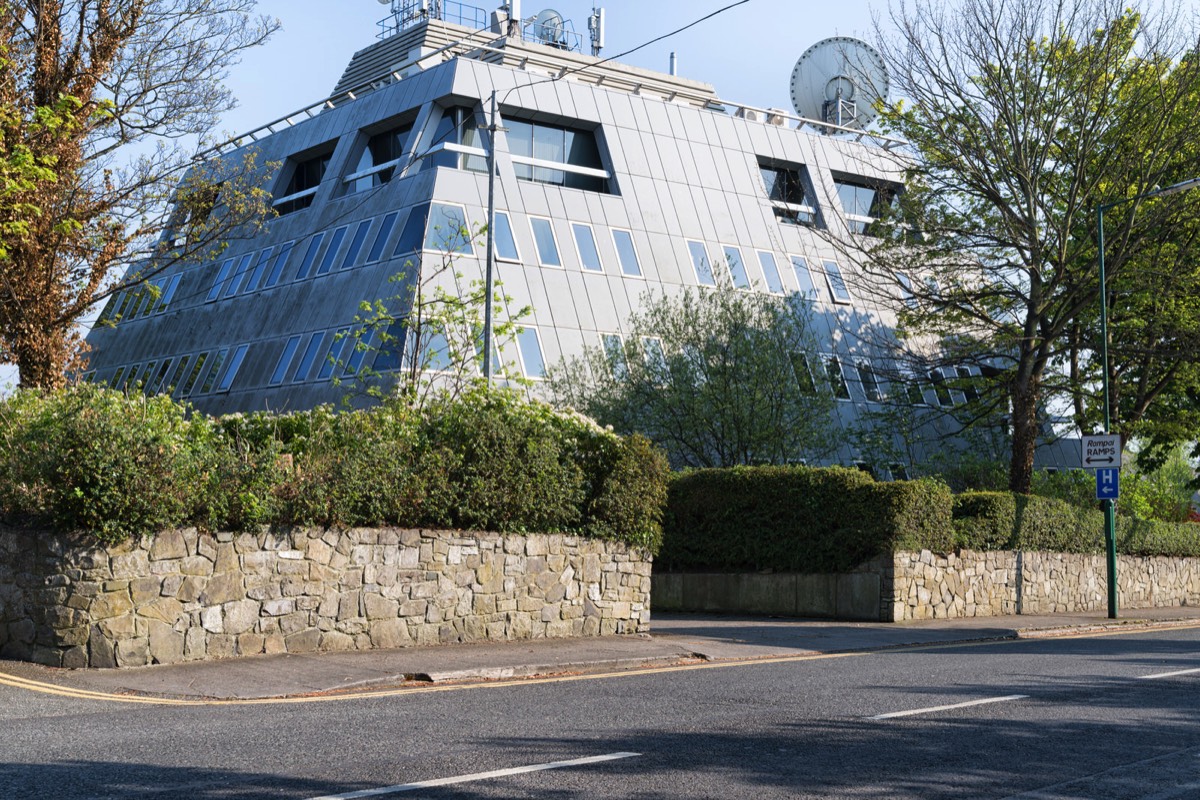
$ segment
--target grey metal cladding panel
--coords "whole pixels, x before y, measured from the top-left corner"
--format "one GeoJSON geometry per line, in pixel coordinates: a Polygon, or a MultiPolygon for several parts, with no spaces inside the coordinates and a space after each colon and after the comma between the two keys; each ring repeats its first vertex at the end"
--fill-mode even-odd
{"type": "Polygon", "coordinates": [[[563,191],[560,195],[564,208],[565,218],[572,221],[585,222],[593,222],[587,200],[588,192],[578,191],[563,191]]]}
{"type": "Polygon", "coordinates": [[[569,119],[580,119],[577,110],[575,99],[577,93],[574,91],[570,81],[566,80],[560,80],[553,83],[555,90],[559,112],[569,119]]]}
{"type": "Polygon", "coordinates": [[[689,182],[691,178],[684,166],[684,161],[680,149],[687,146],[670,135],[653,134],[652,138],[659,161],[657,171],[670,182],[683,183],[689,182]]]}
{"type": "MultiPolygon", "coordinates": [[[[548,311],[555,327],[578,327],[579,313],[575,303],[587,302],[582,298],[577,298],[572,294],[565,271],[548,268],[542,268],[537,271],[545,292],[545,299],[540,301],[543,305],[538,309],[541,319],[545,319],[545,312],[548,311]]],[[[537,288],[531,275],[531,290],[536,292],[537,288]]]]}
{"type": "Polygon", "coordinates": [[[641,128],[646,131],[671,131],[671,121],[666,109],[667,104],[663,101],[647,99],[645,102],[646,122],[641,128]]]}
{"type": "MultiPolygon", "coordinates": [[[[519,201],[513,209],[520,210],[529,215],[546,217],[550,216],[550,205],[547,198],[547,187],[543,184],[521,181],[517,185],[519,201]]],[[[536,251],[524,249],[523,244],[521,253],[533,253],[536,251]]],[[[522,227],[528,228],[529,224],[527,219],[522,227]]],[[[530,246],[533,241],[530,237],[530,246]]]]}
{"type": "Polygon", "coordinates": [[[607,96],[612,112],[611,117],[613,124],[623,128],[637,129],[640,125],[633,106],[633,98],[626,94],[608,91],[607,96]]]}
{"type": "Polygon", "coordinates": [[[701,204],[692,188],[685,184],[671,183],[666,187],[671,196],[671,202],[676,211],[678,226],[677,233],[681,236],[693,239],[702,238],[707,235],[711,228],[707,220],[709,216],[707,206],[701,204]]]}
{"type": "Polygon", "coordinates": [[[648,249],[639,252],[648,283],[660,282],[666,284],[692,284],[696,282],[685,244],[682,238],[674,237],[661,233],[649,232],[646,237],[645,244],[648,249]]]}
{"type": "Polygon", "coordinates": [[[645,228],[649,230],[668,230],[657,193],[655,181],[645,178],[633,177],[632,182],[632,194],[640,211],[639,215],[645,228]]]}
{"type": "Polygon", "coordinates": [[[568,84],[577,119],[589,123],[597,124],[606,121],[607,117],[601,114],[598,99],[603,93],[596,90],[592,87],[578,83],[574,82],[568,84]]]}
{"type": "Polygon", "coordinates": [[[628,128],[614,128],[615,136],[610,138],[616,140],[617,147],[616,152],[610,152],[616,171],[624,176],[644,177],[651,174],[649,165],[642,143],[642,137],[640,133],[628,128]]]}
{"type": "Polygon", "coordinates": [[[586,295],[580,298],[588,304],[587,314],[577,315],[577,321],[570,324],[561,324],[559,328],[581,327],[581,322],[588,322],[590,327],[597,330],[615,331],[621,329],[621,322],[614,303],[610,279],[594,275],[581,275],[585,279],[586,295]]]}
{"type": "Polygon", "coordinates": [[[595,303],[593,299],[600,293],[607,291],[607,278],[601,274],[573,272],[566,275],[568,289],[572,296],[576,316],[572,321],[556,317],[556,327],[564,330],[571,329],[596,330],[596,316],[594,310],[595,303]]]}
{"type": "Polygon", "coordinates": [[[737,228],[731,215],[727,196],[722,192],[707,191],[704,193],[711,216],[709,221],[711,225],[709,239],[728,243],[737,240],[737,228]]]}
{"type": "Polygon", "coordinates": [[[693,185],[698,188],[725,191],[717,171],[715,155],[720,152],[702,143],[692,143],[688,151],[685,155],[685,167],[689,155],[693,165],[692,172],[693,185]]]}

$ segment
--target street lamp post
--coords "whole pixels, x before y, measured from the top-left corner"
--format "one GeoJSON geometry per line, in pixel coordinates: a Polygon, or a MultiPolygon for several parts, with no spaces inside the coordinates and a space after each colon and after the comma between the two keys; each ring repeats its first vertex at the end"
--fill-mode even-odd
{"type": "MultiPolygon", "coordinates": [[[[1121,205],[1152,197],[1177,193],[1200,186],[1200,178],[1195,178],[1163,188],[1153,190],[1134,196],[1096,205],[1101,324],[1102,384],[1104,419],[1104,433],[1111,434],[1112,430],[1109,370],[1108,317],[1105,259],[1104,212],[1121,205]]],[[[1118,615],[1118,604],[1115,517],[1115,499],[1103,499],[1105,545],[1107,557],[1108,617],[1115,620],[1118,615]]]]}

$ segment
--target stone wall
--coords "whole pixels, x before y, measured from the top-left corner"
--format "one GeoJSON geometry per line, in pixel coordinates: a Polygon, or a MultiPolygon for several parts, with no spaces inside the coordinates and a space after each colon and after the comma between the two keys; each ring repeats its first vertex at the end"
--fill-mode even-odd
{"type": "Polygon", "coordinates": [[[649,629],[651,556],[623,544],[558,535],[507,535],[384,529],[305,529],[235,534],[179,530],[104,549],[64,536],[0,529],[0,656],[68,667],[123,667],[260,654],[384,648],[463,642],[638,633],[649,629]]]}
{"type": "MultiPolygon", "coordinates": [[[[1028,614],[1075,613],[1107,609],[1107,569],[1104,555],[1014,551],[979,552],[966,550],[956,554],[940,555],[924,551],[917,553],[896,553],[891,573],[884,575],[884,596],[891,598],[891,609],[885,609],[884,619],[902,620],[1028,614]]],[[[1118,556],[1118,606],[1123,609],[1179,606],[1200,604],[1200,558],[1118,556]]]]}

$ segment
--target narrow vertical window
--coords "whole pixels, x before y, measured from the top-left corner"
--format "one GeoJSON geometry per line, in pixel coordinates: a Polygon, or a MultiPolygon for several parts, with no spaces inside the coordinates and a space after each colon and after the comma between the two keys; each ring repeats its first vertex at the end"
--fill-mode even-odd
{"type": "Polygon", "coordinates": [[[794,375],[799,386],[801,393],[808,396],[817,395],[817,387],[807,355],[800,352],[793,352],[789,354],[794,375]]]}
{"type": "Polygon", "coordinates": [[[421,249],[430,207],[428,203],[412,207],[393,253],[393,258],[399,257],[417,251],[421,249]]]}
{"type": "Polygon", "coordinates": [[[210,368],[199,391],[200,394],[207,394],[212,390],[219,376],[221,369],[227,358],[229,353],[228,348],[222,348],[213,355],[210,368]]]}
{"type": "Polygon", "coordinates": [[[790,258],[801,296],[810,299],[816,299],[817,293],[805,258],[794,256],[790,258]]]}
{"type": "Polygon", "coordinates": [[[284,244],[280,247],[273,260],[268,274],[264,284],[264,288],[270,288],[277,285],[294,246],[294,242],[289,242],[284,244]]]}
{"type": "Polygon", "coordinates": [[[255,291],[260,287],[270,265],[271,261],[271,256],[274,251],[274,247],[268,247],[261,252],[251,275],[245,286],[244,293],[250,293],[255,291]]]}
{"type": "Polygon", "coordinates": [[[187,369],[191,361],[192,355],[185,355],[180,359],[176,368],[164,388],[167,393],[174,394],[181,384],[187,374],[187,369]]]}
{"type": "Polygon", "coordinates": [[[652,337],[644,337],[642,340],[644,352],[644,361],[653,382],[658,383],[665,383],[669,372],[668,363],[661,339],[652,337]]]}
{"type": "Polygon", "coordinates": [[[364,361],[373,344],[374,330],[366,330],[361,337],[353,340],[351,351],[347,359],[345,374],[350,375],[357,374],[362,367],[364,361]]]}
{"type": "Polygon", "coordinates": [[[613,229],[612,233],[622,272],[625,276],[639,277],[643,275],[631,233],[625,230],[613,229]]]}
{"type": "Polygon", "coordinates": [[[837,356],[830,356],[826,362],[826,366],[828,379],[835,398],[842,400],[851,400],[848,384],[842,371],[842,366],[840,360],[837,356]]]}
{"type": "Polygon", "coordinates": [[[363,246],[372,223],[372,220],[367,220],[359,223],[340,269],[346,269],[352,267],[357,260],[363,246]]]}
{"type": "Polygon", "coordinates": [[[159,313],[167,310],[175,295],[183,274],[176,274],[170,278],[160,297],[154,313],[159,313]]]}
{"type": "Polygon", "coordinates": [[[493,240],[495,248],[495,255],[497,259],[516,262],[520,260],[519,253],[516,243],[510,219],[507,213],[497,212],[495,216],[495,230],[493,236],[493,240]]]}
{"type": "Polygon", "coordinates": [[[590,225],[573,223],[572,228],[578,252],[583,269],[590,271],[602,272],[603,270],[593,231],[590,225]]]}
{"type": "Polygon", "coordinates": [[[110,388],[119,388],[126,369],[125,367],[119,367],[116,371],[109,384],[110,388]]]}
{"type": "Polygon", "coordinates": [[[738,248],[727,246],[724,250],[725,259],[730,271],[735,286],[740,289],[749,290],[751,285],[747,271],[743,262],[741,253],[738,248]]]}
{"type": "Polygon", "coordinates": [[[246,253],[240,260],[236,271],[230,281],[224,296],[227,299],[237,294],[242,284],[250,269],[254,257],[254,253],[246,253]]]}
{"type": "Polygon", "coordinates": [[[238,373],[247,353],[249,345],[244,344],[237,347],[219,384],[217,390],[219,392],[225,392],[229,391],[238,373]]]}
{"type": "Polygon", "coordinates": [[[762,268],[767,287],[770,292],[776,294],[783,294],[784,290],[781,276],[773,253],[760,251],[758,254],[759,261],[762,268]]]}
{"type": "Polygon", "coordinates": [[[295,278],[297,281],[306,279],[308,276],[325,236],[325,232],[318,232],[312,236],[304,257],[297,271],[295,278]]]}
{"type": "Polygon", "coordinates": [[[343,352],[350,341],[350,327],[340,329],[336,332],[328,354],[324,360],[318,373],[317,380],[321,381],[328,380],[332,375],[335,369],[340,366],[343,352]]]}
{"type": "Polygon", "coordinates": [[[226,281],[233,267],[234,259],[231,258],[224,261],[221,265],[212,287],[206,299],[206,302],[211,302],[216,300],[220,296],[226,281]]]}
{"type": "Polygon", "coordinates": [[[472,236],[463,207],[441,203],[432,203],[424,247],[428,250],[450,253],[473,254],[472,236]]]}
{"type": "Polygon", "coordinates": [[[324,340],[324,331],[312,333],[309,339],[293,378],[293,382],[302,382],[307,380],[322,344],[324,340]]]}
{"type": "Polygon", "coordinates": [[[270,380],[270,386],[278,385],[283,382],[295,353],[299,346],[301,339],[300,334],[289,338],[282,353],[270,380]]]}
{"type": "Polygon", "coordinates": [[[884,394],[879,381],[878,377],[868,361],[863,360],[857,363],[857,369],[861,386],[868,401],[877,403],[884,401],[884,394]]]}
{"type": "Polygon", "coordinates": [[[390,323],[386,331],[382,334],[373,368],[378,373],[394,371],[401,369],[407,337],[407,323],[405,319],[397,319],[390,323]]]}
{"type": "Polygon", "coordinates": [[[384,249],[398,217],[398,212],[391,212],[383,217],[380,227],[368,256],[367,263],[374,263],[378,261],[383,257],[384,249]]]}
{"type": "Polygon", "coordinates": [[[326,274],[331,270],[342,242],[346,235],[349,226],[343,226],[336,229],[331,237],[329,245],[319,266],[316,273],[318,276],[326,274]]]}
{"type": "Polygon", "coordinates": [[[838,264],[832,261],[824,261],[823,263],[826,279],[832,300],[837,303],[849,303],[852,299],[846,283],[838,264]]]}
{"type": "Polygon", "coordinates": [[[623,380],[628,377],[628,365],[622,339],[619,334],[603,334],[602,339],[604,352],[608,360],[613,377],[619,380],[623,380]]]}
{"type": "Polygon", "coordinates": [[[190,374],[182,390],[179,394],[182,397],[188,397],[192,392],[202,374],[209,357],[208,352],[199,354],[190,374]]]}
{"type": "Polygon", "coordinates": [[[710,264],[705,246],[701,242],[693,241],[688,241],[689,254],[699,283],[705,286],[716,286],[716,280],[710,264]]]}
{"type": "Polygon", "coordinates": [[[550,220],[542,218],[530,217],[540,264],[546,266],[562,267],[562,264],[556,240],[550,220]]]}
{"type": "Polygon", "coordinates": [[[517,344],[521,359],[525,376],[534,379],[541,379],[545,377],[545,366],[543,354],[537,329],[532,327],[525,327],[516,337],[517,344]]]}

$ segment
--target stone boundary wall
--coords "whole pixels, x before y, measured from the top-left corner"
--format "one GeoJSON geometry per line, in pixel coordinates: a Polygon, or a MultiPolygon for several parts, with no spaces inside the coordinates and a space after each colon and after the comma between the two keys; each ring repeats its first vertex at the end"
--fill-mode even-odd
{"type": "Polygon", "coordinates": [[[649,625],[651,555],[626,544],[560,535],[509,535],[388,529],[300,529],[208,534],[191,529],[169,531],[118,546],[98,547],[75,537],[0,528],[0,656],[64,667],[126,667],[272,653],[293,653],[647,632],[649,625]]]}
{"type": "MultiPolygon", "coordinates": [[[[884,596],[891,598],[891,609],[885,608],[882,619],[895,621],[1028,614],[1075,613],[1107,609],[1107,569],[1104,555],[1019,551],[962,551],[957,554],[938,555],[928,551],[896,553],[891,573],[884,575],[884,596]]],[[[1200,605],[1200,558],[1117,556],[1118,606],[1124,609],[1200,605]]]]}

